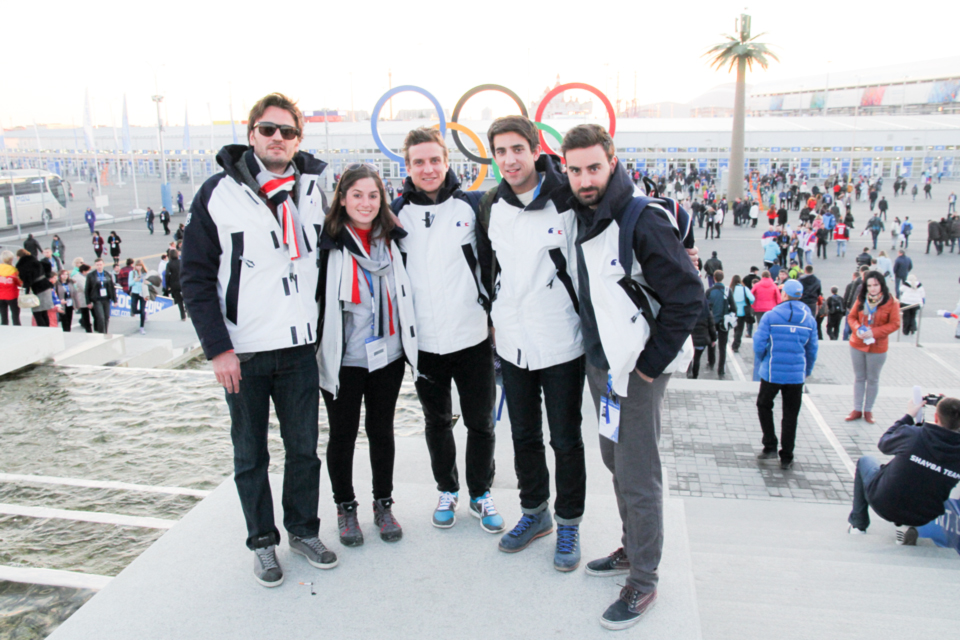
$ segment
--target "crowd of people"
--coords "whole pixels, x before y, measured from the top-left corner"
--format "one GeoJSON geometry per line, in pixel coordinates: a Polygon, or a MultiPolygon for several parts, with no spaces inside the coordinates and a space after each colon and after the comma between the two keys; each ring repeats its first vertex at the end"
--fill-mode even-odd
{"type": "Polygon", "coordinates": [[[87,333],[108,333],[112,306],[118,303],[118,291],[130,297],[130,315],[139,316],[139,333],[146,334],[147,303],[161,295],[171,297],[180,310],[182,321],[187,318],[180,287],[180,254],[184,227],[182,223],[155,267],[151,268],[141,259],[126,258],[121,265],[121,239],[117,231],[111,231],[105,241],[95,227],[91,225],[91,238],[95,257],[91,262],[80,256],[73,257],[68,268],[66,245],[57,233],[51,237],[50,246],[44,248],[31,232],[17,251],[5,250],[0,253],[0,324],[21,326],[21,308],[31,310],[33,326],[60,327],[68,333],[77,325],[87,333]],[[108,267],[103,255],[106,246],[113,266],[108,267]]]}

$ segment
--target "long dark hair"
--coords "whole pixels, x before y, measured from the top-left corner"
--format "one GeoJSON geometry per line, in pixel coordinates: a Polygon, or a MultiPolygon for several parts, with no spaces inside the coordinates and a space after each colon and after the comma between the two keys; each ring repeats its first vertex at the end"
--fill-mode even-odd
{"type": "Polygon", "coordinates": [[[325,230],[332,238],[338,238],[341,231],[350,221],[344,202],[346,192],[358,181],[367,178],[373,179],[379,192],[381,203],[379,212],[373,222],[371,238],[389,238],[389,234],[396,226],[389,204],[383,183],[378,173],[372,168],[366,165],[360,165],[348,169],[344,172],[337,183],[333,199],[325,220],[325,230]]]}
{"type": "Polygon", "coordinates": [[[867,272],[863,279],[863,285],[860,289],[858,299],[861,310],[865,307],[868,285],[868,280],[872,278],[876,279],[880,283],[882,297],[878,306],[885,304],[890,300],[890,292],[885,277],[878,271],[872,270],[867,272]]]}

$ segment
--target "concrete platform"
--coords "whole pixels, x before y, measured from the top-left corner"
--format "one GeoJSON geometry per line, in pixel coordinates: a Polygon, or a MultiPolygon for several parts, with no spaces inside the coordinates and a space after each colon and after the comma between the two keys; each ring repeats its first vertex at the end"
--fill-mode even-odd
{"type": "Polygon", "coordinates": [[[63,332],[58,328],[4,325],[0,327],[0,372],[0,376],[29,365],[48,359],[64,349],[64,343],[63,332]]]}
{"type": "MultiPolygon", "coordinates": [[[[622,578],[594,578],[580,570],[563,575],[552,568],[554,536],[546,537],[519,554],[504,554],[497,549],[498,536],[483,532],[462,503],[455,528],[440,531],[429,523],[437,492],[425,484],[397,484],[395,512],[404,528],[404,540],[390,545],[379,540],[365,499],[360,516],[366,539],[364,546],[349,550],[338,543],[330,499],[321,499],[321,538],[340,556],[340,566],[327,572],[313,568],[282,543],[277,553],[286,575],[283,586],[266,590],[252,580],[252,555],[243,545],[244,525],[234,484],[229,479],[52,634],[52,640],[198,638],[390,637],[593,638],[608,637],[596,619],[617,596],[622,578]],[[298,582],[313,582],[316,596],[298,582]]],[[[630,633],[648,638],[701,638],[682,501],[673,499],[665,501],[665,544],[659,600],[648,616],[630,633]]],[[[619,540],[619,520],[612,495],[590,495],[590,523],[582,528],[584,561],[607,554],[619,540]]],[[[500,489],[495,492],[508,523],[519,518],[518,492],[500,489]]],[[[357,482],[358,492],[367,493],[362,481],[357,482]]],[[[279,476],[273,478],[275,491],[281,484],[279,476]]]]}

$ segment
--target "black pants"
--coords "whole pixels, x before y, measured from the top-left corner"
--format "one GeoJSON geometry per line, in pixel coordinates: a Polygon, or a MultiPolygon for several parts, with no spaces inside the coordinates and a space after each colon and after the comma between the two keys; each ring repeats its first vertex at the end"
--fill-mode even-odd
{"type": "Polygon", "coordinates": [[[82,328],[88,333],[93,333],[93,327],[91,323],[91,309],[84,307],[79,308],[80,314],[80,318],[79,323],[82,328]]]}
{"type": "Polygon", "coordinates": [[[825,316],[821,315],[816,315],[817,332],[818,336],[818,340],[822,341],[824,339],[823,337],[822,324],[825,316]]]}
{"type": "Polygon", "coordinates": [[[110,316],[110,307],[111,301],[107,297],[92,301],[93,306],[94,326],[96,332],[106,334],[108,331],[110,316]]]}
{"type": "Polygon", "coordinates": [[[737,322],[734,328],[734,339],[732,345],[732,351],[737,352],[740,347],[744,329],[747,324],[747,320],[746,316],[737,316],[737,322]]]}
{"type": "Polygon", "coordinates": [[[708,221],[706,230],[705,234],[705,238],[713,238],[714,236],[715,230],[718,231],[717,227],[714,222],[708,221]]]}
{"type": "Polygon", "coordinates": [[[132,293],[131,296],[131,317],[138,315],[140,316],[140,327],[143,328],[145,323],[146,312],[145,303],[145,299],[140,294],[132,293]]]}
{"type": "Polygon", "coordinates": [[[328,416],[330,429],[326,455],[328,471],[336,503],[352,502],[356,499],[352,474],[355,447],[359,429],[361,402],[365,409],[365,430],[369,445],[369,454],[373,480],[373,496],[375,500],[392,497],[395,453],[394,428],[395,409],[405,369],[405,361],[401,358],[381,369],[371,372],[365,368],[342,366],[339,373],[340,391],[336,399],[328,392],[321,389],[328,416]]]}
{"type": "Polygon", "coordinates": [[[11,321],[8,316],[12,317],[12,324],[15,326],[20,326],[20,310],[18,301],[18,297],[10,300],[0,300],[0,325],[8,325],[11,321]]]}
{"type": "Polygon", "coordinates": [[[504,392],[510,418],[515,458],[515,468],[519,481],[521,508],[526,512],[535,512],[550,498],[549,475],[544,447],[541,405],[541,389],[545,400],[551,447],[555,456],[556,494],[555,513],[560,524],[577,524],[583,515],[586,490],[585,456],[581,432],[581,408],[585,375],[584,357],[538,370],[522,369],[501,359],[504,392]]]}
{"type": "Polygon", "coordinates": [[[707,347],[701,347],[699,348],[695,348],[695,352],[694,356],[688,376],[688,378],[697,379],[699,375],[700,366],[700,362],[703,354],[707,347]]]}
{"type": "Polygon", "coordinates": [[[774,422],[773,410],[775,397],[780,393],[782,400],[782,413],[780,447],[780,457],[782,461],[789,462],[793,460],[793,453],[795,442],[798,415],[802,404],[802,396],[803,384],[778,384],[761,380],[760,389],[757,401],[758,415],[763,435],[762,442],[765,451],[776,450],[778,443],[774,422]]]}
{"type": "Polygon", "coordinates": [[[64,313],[58,313],[58,317],[63,331],[66,332],[70,332],[72,323],[73,314],[74,310],[72,306],[68,307],[64,307],[64,313]]]}
{"type": "Polygon", "coordinates": [[[827,241],[822,241],[818,239],[817,244],[817,248],[816,257],[821,257],[821,251],[822,253],[822,258],[825,259],[827,258],[827,241]]]}
{"type": "Polygon", "coordinates": [[[456,382],[459,393],[463,421],[467,429],[466,477],[470,498],[478,498],[491,488],[495,467],[494,457],[495,441],[493,410],[496,396],[491,343],[488,338],[472,347],[444,355],[420,351],[418,355],[418,376],[416,387],[425,418],[425,435],[437,488],[442,492],[459,492],[459,478],[456,459],[456,447],[452,429],[451,381],[456,382]]]}
{"type": "Polygon", "coordinates": [[[918,307],[904,310],[902,313],[902,331],[903,335],[909,335],[916,332],[917,328],[916,317],[917,319],[918,307]]]}
{"type": "MultiPolygon", "coordinates": [[[[169,221],[162,221],[162,223],[164,230],[164,235],[168,235],[170,234],[169,227],[169,221]]],[[[182,208],[181,211],[182,213],[182,208]]]]}
{"type": "Polygon", "coordinates": [[[179,289],[171,291],[171,295],[175,303],[178,307],[180,312],[181,320],[186,320],[186,315],[182,293],[179,289]]]}
{"type": "Polygon", "coordinates": [[[712,367],[716,362],[717,366],[717,374],[725,374],[726,349],[729,331],[725,330],[725,323],[722,321],[716,325],[718,336],[716,349],[714,346],[707,346],[708,354],[708,364],[712,367]],[[716,355],[719,351],[719,356],[716,355]]]}
{"type": "Polygon", "coordinates": [[[50,327],[50,318],[48,310],[43,311],[33,311],[33,315],[35,323],[39,327],[50,327]]]}
{"type": "Polygon", "coordinates": [[[830,340],[837,340],[839,337],[840,327],[844,317],[844,314],[829,314],[827,322],[827,334],[830,340]]]}

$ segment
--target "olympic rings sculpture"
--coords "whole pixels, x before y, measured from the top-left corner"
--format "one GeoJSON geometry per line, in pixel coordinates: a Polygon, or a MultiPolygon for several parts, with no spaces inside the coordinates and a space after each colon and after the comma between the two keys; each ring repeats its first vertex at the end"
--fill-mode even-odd
{"type": "MultiPolygon", "coordinates": [[[[403,92],[414,92],[423,95],[433,103],[438,115],[439,123],[434,125],[445,137],[447,129],[451,129],[454,142],[459,151],[470,160],[481,165],[477,177],[467,190],[472,191],[479,189],[487,175],[487,166],[492,165],[494,176],[498,183],[502,179],[498,167],[487,153],[480,136],[467,127],[458,122],[462,110],[467,101],[475,95],[484,91],[494,91],[502,93],[512,99],[516,103],[524,117],[529,117],[527,108],[520,97],[507,87],[495,84],[481,84],[467,91],[457,101],[450,122],[446,121],[440,102],[428,90],[412,85],[404,85],[392,88],[378,100],[371,115],[371,130],[373,138],[381,152],[395,162],[404,163],[404,157],[389,149],[383,141],[378,130],[379,115],[388,100],[397,94],[403,92]],[[476,145],[480,155],[473,153],[463,143],[459,133],[465,134],[476,145]]],[[[544,96],[537,108],[534,122],[539,130],[541,150],[551,155],[558,155],[548,144],[544,134],[548,134],[558,142],[562,144],[562,137],[558,131],[541,121],[544,111],[551,100],[566,90],[577,89],[589,91],[599,98],[607,111],[609,122],[608,131],[612,138],[616,129],[616,113],[609,99],[599,89],[584,83],[567,83],[556,86],[544,96]]]]}

